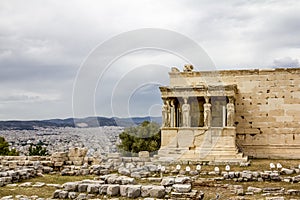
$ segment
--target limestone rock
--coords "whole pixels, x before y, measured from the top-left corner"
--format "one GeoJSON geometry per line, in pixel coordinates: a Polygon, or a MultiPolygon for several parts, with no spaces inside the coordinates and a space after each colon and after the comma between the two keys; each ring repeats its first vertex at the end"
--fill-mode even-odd
{"type": "Polygon", "coordinates": [[[161,186],[153,186],[150,190],[150,197],[159,198],[163,198],[165,194],[165,187],[161,186]]]}
{"type": "Polygon", "coordinates": [[[128,185],[127,196],[129,198],[136,198],[140,196],[141,192],[141,185],[128,185]]]}
{"type": "Polygon", "coordinates": [[[98,184],[88,184],[87,191],[87,193],[96,194],[100,193],[99,192],[100,185],[98,184]]]}
{"type": "Polygon", "coordinates": [[[150,185],[145,185],[141,187],[141,197],[146,197],[150,196],[150,190],[154,187],[150,185]]]}
{"type": "Polygon", "coordinates": [[[129,176],[130,174],[130,170],[124,167],[120,167],[118,170],[118,172],[119,174],[129,176]]]}
{"type": "Polygon", "coordinates": [[[66,199],[68,196],[68,191],[63,191],[59,192],[59,195],[58,195],[60,199],[66,199]]]}
{"type": "Polygon", "coordinates": [[[174,184],[180,184],[189,183],[191,181],[190,177],[186,176],[182,176],[184,177],[176,177],[174,182],[176,183],[174,184]]]}
{"type": "Polygon", "coordinates": [[[87,194],[83,193],[80,193],[77,197],[76,199],[79,200],[83,200],[87,199],[87,194]]]}
{"type": "Polygon", "coordinates": [[[292,169],[282,168],[281,171],[283,174],[290,175],[294,173],[294,170],[292,169]]]}
{"type": "Polygon", "coordinates": [[[174,184],[173,187],[174,191],[180,193],[186,193],[191,191],[191,184],[174,184]]]}
{"type": "Polygon", "coordinates": [[[52,193],[52,198],[55,199],[59,198],[59,193],[63,190],[55,190],[53,194],[52,193]]]}
{"type": "Polygon", "coordinates": [[[67,182],[62,185],[64,189],[64,190],[69,191],[76,191],[78,187],[78,183],[76,182],[67,182]]]}
{"type": "Polygon", "coordinates": [[[99,190],[99,194],[107,194],[107,190],[109,185],[108,184],[104,184],[100,186],[99,190]]]}
{"type": "Polygon", "coordinates": [[[150,156],[148,151],[141,151],[138,153],[139,157],[140,158],[149,158],[150,156]]]}
{"type": "Polygon", "coordinates": [[[174,184],[175,182],[175,178],[173,177],[164,177],[161,182],[161,185],[164,186],[169,186],[174,184]]]}
{"type": "Polygon", "coordinates": [[[70,199],[75,199],[77,197],[77,193],[75,192],[69,192],[68,197],[70,199]]]}
{"type": "Polygon", "coordinates": [[[107,194],[111,196],[115,196],[119,194],[120,188],[120,186],[118,185],[108,185],[107,190],[107,194]]]}
{"type": "Polygon", "coordinates": [[[247,189],[248,192],[259,193],[263,192],[262,191],[262,189],[260,188],[249,186],[247,189]]]}

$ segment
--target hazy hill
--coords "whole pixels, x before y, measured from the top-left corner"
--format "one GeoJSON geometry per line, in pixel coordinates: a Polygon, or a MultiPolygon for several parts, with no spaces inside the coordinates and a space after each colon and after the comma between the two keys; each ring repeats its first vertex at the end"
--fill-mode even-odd
{"type": "Polygon", "coordinates": [[[59,127],[87,127],[110,126],[118,126],[127,127],[140,124],[145,120],[149,121],[153,121],[161,124],[161,117],[150,117],[149,116],[145,117],[121,118],[114,117],[112,118],[100,117],[95,117],[77,118],[57,119],[41,120],[21,121],[17,120],[7,121],[0,121],[0,130],[31,130],[37,127],[50,127],[54,128],[59,127]]]}

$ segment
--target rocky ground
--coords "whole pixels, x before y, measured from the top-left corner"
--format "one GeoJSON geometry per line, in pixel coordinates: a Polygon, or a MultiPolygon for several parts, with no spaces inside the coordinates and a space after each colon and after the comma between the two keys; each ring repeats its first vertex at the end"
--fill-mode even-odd
{"type": "Polygon", "coordinates": [[[286,200],[300,199],[300,172],[298,160],[253,160],[249,163],[244,163],[239,166],[213,166],[202,163],[181,162],[168,164],[159,163],[146,156],[134,157],[121,157],[117,154],[109,154],[96,160],[82,156],[85,149],[74,149],[69,153],[55,153],[56,157],[23,157],[18,161],[12,157],[1,157],[0,188],[0,197],[4,200],[20,199],[24,200],[37,199],[41,200],[48,199],[149,199],[227,199],[235,200],[240,199],[286,200]],[[79,166],[78,158],[83,159],[84,163],[79,166]],[[275,163],[275,168],[270,168],[270,162],[275,163]],[[62,165],[55,165],[65,159],[62,165]]]}
{"type": "Polygon", "coordinates": [[[123,127],[108,126],[110,127],[84,128],[72,128],[68,127],[64,128],[37,128],[34,130],[0,130],[0,136],[2,136],[10,143],[12,148],[16,148],[23,155],[27,155],[30,144],[41,144],[46,147],[50,154],[54,152],[61,151],[66,151],[72,147],[88,147],[88,155],[98,154],[98,155],[115,152],[117,151],[116,144],[119,134],[123,131],[123,127]]]}
{"type": "Polygon", "coordinates": [[[23,152],[32,144],[43,143],[52,155],[43,157],[35,156],[0,156],[0,200],[11,200],[16,199],[20,200],[71,199],[180,199],[228,199],[235,200],[240,199],[285,200],[300,199],[300,160],[252,160],[248,163],[243,163],[239,166],[210,165],[206,162],[189,162],[165,163],[156,158],[150,158],[148,152],[141,152],[138,157],[122,157],[117,153],[115,144],[119,134],[124,129],[117,127],[103,127],[99,128],[81,128],[37,129],[32,131],[1,131],[1,135],[5,137],[13,146],[23,152]]]}

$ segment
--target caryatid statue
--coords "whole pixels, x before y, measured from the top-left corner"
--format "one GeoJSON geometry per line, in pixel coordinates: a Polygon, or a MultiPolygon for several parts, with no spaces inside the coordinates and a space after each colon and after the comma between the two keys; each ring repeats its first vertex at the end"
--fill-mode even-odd
{"type": "Polygon", "coordinates": [[[184,99],[184,104],[182,106],[182,113],[183,119],[182,123],[183,127],[189,127],[190,125],[190,106],[187,102],[188,98],[186,96],[184,99]]]}
{"type": "Polygon", "coordinates": [[[205,99],[206,103],[203,105],[204,109],[204,126],[206,127],[210,127],[211,125],[211,104],[209,102],[209,97],[205,97],[205,99]]]}
{"type": "Polygon", "coordinates": [[[162,107],[162,121],[163,127],[169,127],[169,106],[167,100],[162,101],[164,102],[163,106],[162,107]]]}
{"type": "Polygon", "coordinates": [[[229,98],[229,104],[228,102],[226,107],[227,111],[227,126],[231,126],[230,127],[234,126],[234,125],[235,109],[233,101],[233,98],[229,98]]]}
{"type": "Polygon", "coordinates": [[[175,119],[176,121],[175,116],[175,108],[174,99],[171,99],[170,102],[170,127],[175,127],[175,119]]]}

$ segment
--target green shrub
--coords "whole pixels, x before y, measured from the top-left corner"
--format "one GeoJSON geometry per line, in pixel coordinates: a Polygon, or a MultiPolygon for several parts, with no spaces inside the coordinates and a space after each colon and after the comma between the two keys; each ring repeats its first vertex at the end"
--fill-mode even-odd
{"type": "Polygon", "coordinates": [[[34,146],[32,145],[30,145],[29,150],[29,156],[44,156],[48,155],[48,153],[46,147],[42,147],[42,145],[40,144],[38,144],[34,146]]]}
{"type": "Polygon", "coordinates": [[[120,141],[121,139],[121,144],[118,145],[118,147],[124,155],[128,155],[132,154],[134,155],[139,152],[142,151],[149,151],[151,155],[152,154],[153,154],[160,148],[161,140],[160,126],[157,123],[145,121],[139,126],[127,128],[119,135],[120,141]]]}
{"type": "Polygon", "coordinates": [[[10,149],[9,146],[8,142],[6,141],[4,137],[0,137],[0,155],[9,156],[18,156],[19,154],[18,150],[17,152],[16,149],[10,149]]]}

